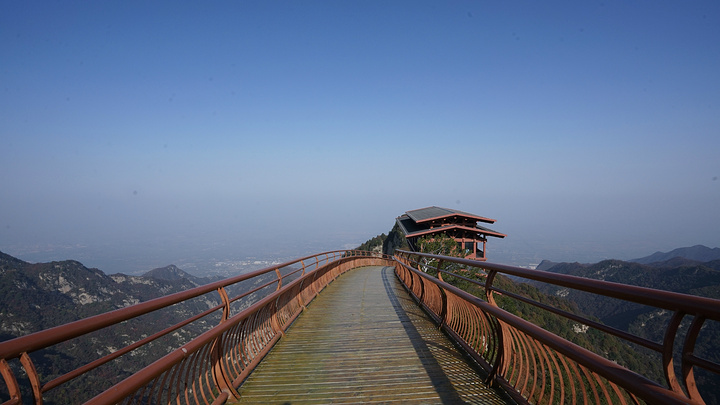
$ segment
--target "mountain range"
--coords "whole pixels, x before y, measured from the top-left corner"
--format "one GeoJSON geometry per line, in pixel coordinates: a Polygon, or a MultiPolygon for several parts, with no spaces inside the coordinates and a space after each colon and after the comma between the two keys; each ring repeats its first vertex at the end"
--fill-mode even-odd
{"type": "MultiPolygon", "coordinates": [[[[29,263],[0,252],[0,342],[38,331],[195,287],[216,280],[192,276],[173,265],[151,270],[141,276],[118,274],[107,275],[98,269],[86,267],[79,262],[72,260],[43,263],[29,263]]],[[[194,299],[52,347],[39,351],[33,359],[38,372],[46,379],[53,378],[169,326],[220,303],[218,294],[207,294],[194,299]]],[[[211,315],[195,324],[191,324],[140,349],[132,356],[123,356],[117,361],[103,366],[87,378],[74,380],[66,386],[54,389],[45,403],[78,403],[80,393],[97,392],[86,387],[108,386],[121,380],[131,373],[168,352],[169,348],[177,347],[218,322],[211,315]]],[[[21,379],[21,389],[25,392],[22,396],[32,396],[29,382],[21,379]]],[[[9,398],[4,384],[0,384],[0,404],[9,398]]],[[[17,364],[11,362],[11,367],[17,368],[17,364]]]]}
{"type": "MultiPolygon", "coordinates": [[[[629,261],[611,259],[592,264],[543,261],[537,266],[537,270],[583,277],[676,292],[713,298],[720,298],[720,248],[711,249],[701,245],[691,247],[681,248],[666,253],[657,252],[649,256],[629,261]]],[[[595,307],[584,300],[575,300],[580,305],[587,306],[587,310],[603,319],[608,315],[599,308],[595,307]]],[[[545,286],[540,283],[531,282],[546,292],[555,293],[563,288],[550,286],[545,286]]]]}
{"type": "Polygon", "coordinates": [[[130,276],[122,274],[107,275],[98,269],[88,268],[73,260],[46,263],[29,263],[0,252],[0,294],[3,298],[0,302],[0,340],[30,333],[86,317],[131,305],[136,303],[172,293],[189,289],[215,280],[191,276],[173,265],[149,271],[144,276],[130,276]]]}
{"type": "Polygon", "coordinates": [[[657,252],[651,255],[642,258],[629,260],[631,262],[646,264],[665,262],[675,258],[682,258],[699,262],[708,262],[716,260],[720,260],[720,248],[710,248],[703,245],[696,245],[694,246],[675,249],[669,252],[657,252]]]}
{"type": "MultiPolygon", "coordinates": [[[[626,260],[629,262],[652,265],[656,267],[662,266],[667,267],[680,266],[684,264],[700,263],[704,263],[717,260],[720,260],[720,248],[710,248],[703,245],[696,245],[691,247],[678,248],[668,252],[656,252],[648,256],[636,259],[626,260]]],[[[547,260],[543,260],[536,268],[538,270],[547,270],[560,263],[547,260]]]]}
{"type": "MultiPolygon", "coordinates": [[[[676,249],[666,253],[658,252],[646,257],[629,261],[607,260],[592,264],[542,262],[536,269],[557,273],[626,284],[711,298],[720,299],[720,249],[700,245],[676,249]]],[[[565,298],[577,304],[579,311],[596,318],[605,324],[657,342],[663,342],[665,330],[672,313],[669,311],[623,301],[536,282],[528,282],[544,293],[565,298]]],[[[720,354],[717,350],[717,342],[720,342],[720,322],[707,321],[696,343],[696,353],[709,360],[720,363],[720,354]]],[[[697,373],[698,384],[716,387],[703,390],[709,396],[703,399],[709,404],[720,404],[720,378],[700,370],[697,373]]],[[[682,336],[690,325],[687,316],[681,325],[680,332],[682,336]]]]}

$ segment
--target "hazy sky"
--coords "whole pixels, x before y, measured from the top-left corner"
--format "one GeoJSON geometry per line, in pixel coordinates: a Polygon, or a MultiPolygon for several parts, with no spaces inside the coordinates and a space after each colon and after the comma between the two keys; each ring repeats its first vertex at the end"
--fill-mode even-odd
{"type": "Polygon", "coordinates": [[[627,259],[696,244],[720,246],[720,1],[492,2],[352,1],[224,2],[139,2],[1,1],[0,14],[0,250],[23,258],[54,259],[81,258],[86,265],[104,267],[113,259],[120,271],[124,257],[151,257],[166,264],[195,255],[249,254],[281,247],[290,256],[352,246],[389,229],[402,212],[435,204],[497,219],[493,228],[509,236],[488,242],[489,259],[512,261],[521,257],[587,261],[610,257],[627,259]]]}

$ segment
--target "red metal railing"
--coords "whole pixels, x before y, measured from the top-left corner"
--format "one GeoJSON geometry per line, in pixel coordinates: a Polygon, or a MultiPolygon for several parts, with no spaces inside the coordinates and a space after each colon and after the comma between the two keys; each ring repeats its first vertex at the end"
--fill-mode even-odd
{"type": "Polygon", "coordinates": [[[396,273],[411,294],[460,345],[489,373],[488,382],[496,381],[520,403],[556,404],[571,403],[599,403],[704,404],[702,397],[695,382],[694,371],[698,367],[720,375],[720,365],[699,357],[693,350],[704,323],[708,320],[720,321],[720,300],[711,299],[657,290],[458,258],[401,251],[396,251],[396,273]],[[673,315],[666,327],[663,341],[658,343],[545,304],[525,296],[500,289],[492,284],[498,274],[510,275],[672,311],[673,315]],[[664,386],[646,377],[619,365],[592,351],[573,343],[498,307],[495,294],[533,306],[538,311],[546,311],[612,336],[657,352],[666,381],[664,386]],[[461,281],[481,291],[482,299],[444,281],[443,276],[449,280],[461,281]],[[685,337],[679,351],[682,378],[677,375],[673,361],[677,337],[684,333],[685,337]],[[684,332],[679,331],[682,319],[692,318],[690,327],[684,332]],[[448,263],[456,268],[451,271],[444,268],[448,263]]]}
{"type": "Polygon", "coordinates": [[[42,404],[44,396],[51,395],[51,390],[136,350],[150,345],[158,339],[213,314],[219,314],[219,324],[215,326],[91,399],[88,403],[96,404],[115,403],[223,403],[229,398],[239,397],[236,389],[284,333],[292,322],[322,289],[339,275],[352,268],[365,265],[394,265],[390,259],[367,252],[353,251],[334,251],[304,258],[145,302],[49,329],[0,343],[0,369],[9,397],[2,405],[21,404],[22,398],[17,376],[24,374],[31,384],[35,403],[42,404]],[[183,321],[48,381],[42,381],[33,361],[33,355],[40,350],[141,316],[213,292],[219,295],[221,304],[189,317],[183,321]],[[228,288],[248,280],[259,280],[252,289],[230,298],[228,288]],[[262,294],[252,306],[233,314],[231,305],[253,294],[262,294]],[[19,362],[20,366],[11,367],[10,362],[19,362]]]}
{"type": "Polygon", "coordinates": [[[0,343],[0,372],[10,397],[3,405],[23,403],[17,377],[31,381],[33,402],[42,404],[44,395],[52,400],[53,390],[104,365],[133,354],[179,329],[216,314],[217,324],[109,389],[103,390],[88,403],[220,403],[238,396],[237,388],[318,292],[343,272],[362,265],[391,265],[411,293],[452,338],[456,340],[489,374],[488,381],[496,381],[520,403],[603,403],[702,404],[702,398],[694,380],[694,370],[699,367],[720,375],[720,366],[697,355],[693,348],[705,321],[720,321],[720,301],[661,291],[457,258],[398,251],[394,260],[367,252],[337,251],[308,257],[171,295],[0,343]],[[661,308],[673,312],[662,342],[656,343],[497,287],[497,274],[504,274],[661,308]],[[176,324],[48,381],[35,370],[36,357],[41,350],[193,299],[209,293],[218,293],[221,304],[195,314],[176,324]],[[538,311],[546,311],[659,353],[667,384],[663,386],[592,351],[572,343],[498,307],[494,299],[497,295],[531,305],[538,311]],[[469,283],[483,291],[480,298],[443,281],[443,276],[469,283]],[[445,262],[467,269],[481,269],[482,281],[468,276],[468,272],[453,272],[442,266],[445,262]],[[231,286],[250,280],[257,280],[253,287],[231,298],[231,286]],[[691,319],[682,344],[676,344],[683,319],[691,319]],[[681,378],[677,375],[673,361],[674,347],[679,345],[681,378]],[[232,305],[254,296],[252,306],[233,310],[232,305]]]}

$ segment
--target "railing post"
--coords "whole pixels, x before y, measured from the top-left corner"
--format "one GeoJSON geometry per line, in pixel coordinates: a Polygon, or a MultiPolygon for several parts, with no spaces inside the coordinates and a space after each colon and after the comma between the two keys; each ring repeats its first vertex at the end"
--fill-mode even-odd
{"type": "MultiPolygon", "coordinates": [[[[447,294],[443,288],[438,287],[441,295],[441,313],[439,314],[440,318],[440,327],[447,324],[447,320],[449,316],[449,312],[447,294]]],[[[444,282],[441,271],[443,260],[438,260],[438,263],[436,267],[437,277],[439,280],[444,282]]]]}
{"type": "MultiPolygon", "coordinates": [[[[229,378],[223,364],[224,350],[222,342],[222,335],[216,338],[212,344],[211,348],[212,376],[215,383],[219,391],[228,393],[231,398],[235,399],[240,398],[232,385],[231,378],[229,378]]],[[[224,323],[229,319],[230,313],[230,301],[226,289],[220,286],[217,290],[223,304],[223,312],[221,317],[220,324],[224,323]]]]}
{"type": "Polygon", "coordinates": [[[220,323],[224,322],[229,318],[230,314],[230,303],[229,298],[227,292],[224,287],[220,287],[216,290],[220,296],[221,300],[223,304],[223,312],[220,323]]]}
{"type": "Polygon", "coordinates": [[[278,284],[276,290],[277,291],[281,289],[282,287],[282,276],[278,267],[277,269],[276,267],[275,272],[278,278],[278,284]]]}
{"type": "Polygon", "coordinates": [[[20,361],[22,365],[26,371],[27,375],[30,380],[35,398],[36,404],[41,405],[43,404],[43,400],[40,380],[33,362],[27,353],[28,352],[23,352],[20,357],[20,361]]]}
{"type": "Polygon", "coordinates": [[[705,321],[705,317],[701,315],[695,315],[692,323],[688,331],[683,345],[682,358],[682,364],[681,368],[684,379],[684,383],[688,393],[689,398],[694,401],[703,402],[702,397],[698,390],[695,379],[692,362],[687,358],[693,354],[697,337],[705,321]]]}
{"type": "Polygon", "coordinates": [[[3,377],[10,396],[10,401],[19,401],[16,403],[23,403],[19,400],[21,400],[20,388],[12,370],[9,365],[5,359],[0,359],[0,373],[3,377]]]}
{"type": "Polygon", "coordinates": [[[668,386],[675,392],[682,395],[685,395],[678,381],[674,367],[673,354],[673,350],[676,336],[679,327],[685,314],[680,311],[676,311],[673,315],[669,322],[664,336],[662,357],[664,373],[668,386]]]}
{"type": "Polygon", "coordinates": [[[408,274],[408,277],[410,284],[408,287],[412,293],[415,283],[415,277],[412,272],[411,272],[406,269],[405,268],[405,273],[408,274]]]}
{"type": "MultiPolygon", "coordinates": [[[[486,381],[489,383],[498,376],[504,376],[505,371],[509,366],[510,356],[511,352],[509,336],[509,332],[506,325],[496,318],[496,320],[498,327],[495,331],[497,343],[496,357],[486,381]]],[[[495,270],[491,270],[488,274],[485,285],[485,294],[487,302],[493,306],[498,307],[493,295],[492,284],[497,273],[495,270]]]]}
{"type": "Polygon", "coordinates": [[[495,270],[490,270],[486,279],[485,288],[485,295],[486,301],[492,305],[497,307],[497,305],[494,299],[492,288],[492,284],[497,273],[495,270]]]}

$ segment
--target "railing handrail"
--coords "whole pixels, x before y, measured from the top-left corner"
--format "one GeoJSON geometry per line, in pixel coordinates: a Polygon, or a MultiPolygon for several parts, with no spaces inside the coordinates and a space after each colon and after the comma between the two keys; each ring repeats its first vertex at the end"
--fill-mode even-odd
{"type": "Polygon", "coordinates": [[[217,290],[218,288],[225,287],[274,271],[281,268],[291,266],[305,260],[319,256],[329,254],[345,253],[349,251],[337,250],[307,256],[287,262],[193,288],[153,299],[122,308],[53,327],[9,340],[0,342],[0,358],[5,359],[17,358],[24,352],[30,353],[45,347],[51,346],[137,317],[217,290]]]}
{"type": "MultiPolygon", "coordinates": [[[[454,315],[448,305],[457,297],[494,319],[495,347],[489,358],[482,358],[467,342],[459,341],[500,383],[505,389],[514,390],[513,385],[501,375],[503,356],[511,356],[503,346],[517,337],[505,328],[512,328],[595,373],[610,382],[652,403],[700,403],[692,372],[694,365],[718,372],[718,365],[695,356],[693,351],[695,340],[705,319],[720,320],[720,300],[684,294],[474,260],[397,250],[394,262],[397,273],[402,269],[411,280],[409,290],[426,310],[433,312],[432,305],[444,307],[433,315],[455,340],[463,338],[446,323],[454,315]],[[662,343],[658,344],[614,329],[503,290],[492,285],[495,274],[504,274],[675,311],[662,343]],[[575,344],[497,306],[491,297],[493,292],[513,298],[596,328],[606,333],[643,345],[662,354],[664,371],[670,388],[666,388],[642,375],[617,365],[607,358],[575,344]],[[687,315],[696,316],[684,341],[681,358],[686,393],[679,387],[672,364],[674,340],[681,320],[687,315]],[[421,258],[436,260],[438,265],[429,266],[439,273],[457,277],[484,287],[487,295],[485,300],[422,271],[425,261],[421,258]],[[441,262],[482,269],[488,273],[485,283],[440,269],[441,262]]],[[[116,393],[107,392],[95,398],[98,403],[128,395],[154,379],[151,392],[161,378],[160,386],[165,384],[169,374],[176,378],[174,369],[189,361],[194,364],[204,361],[212,362],[212,370],[198,371],[212,374],[216,382],[213,404],[235,395],[237,385],[263,357],[254,351],[239,375],[224,371],[224,355],[236,358],[238,354],[227,354],[229,335],[246,322],[253,328],[271,328],[273,333],[256,330],[265,353],[319,290],[349,267],[355,258],[379,258],[378,264],[394,265],[388,256],[372,252],[349,250],[336,250],[308,256],[215,282],[41,331],[0,343],[0,369],[7,385],[16,380],[5,361],[17,358],[28,373],[36,399],[42,397],[42,393],[66,382],[106,362],[125,354],[142,344],[179,326],[175,325],[122,349],[123,353],[109,354],[42,385],[28,354],[33,352],[208,293],[219,292],[223,303],[179,322],[185,323],[221,309],[225,310],[219,324],[197,336],[115,386],[116,393]],[[252,307],[230,315],[230,303],[250,293],[273,285],[277,283],[277,290],[259,298],[252,307]],[[262,285],[231,299],[227,297],[226,287],[275,272],[276,278],[262,278],[262,285]]],[[[521,390],[512,394],[517,399],[523,396],[521,390]]],[[[9,404],[19,403],[19,399],[10,398],[9,404]]]]}
{"type": "MultiPolygon", "coordinates": [[[[510,360],[502,357],[546,356],[544,352],[528,354],[525,350],[532,352],[537,349],[521,349],[519,355],[507,347],[507,341],[520,339],[510,330],[518,330],[606,379],[611,383],[610,387],[620,396],[613,383],[653,403],[704,403],[695,381],[693,369],[695,365],[720,375],[720,365],[694,355],[695,342],[706,320],[720,320],[720,300],[605,281],[453,257],[397,250],[395,259],[406,272],[406,285],[416,299],[429,311],[434,313],[440,324],[490,372],[491,378],[496,379],[520,401],[527,401],[522,393],[514,385],[502,375],[508,370],[510,360]],[[492,285],[497,274],[515,276],[595,294],[673,311],[673,315],[665,329],[663,341],[658,343],[553,307],[531,298],[505,291],[492,285]],[[608,335],[641,345],[659,353],[667,388],[634,371],[629,370],[587,349],[583,348],[499,307],[495,302],[493,292],[525,303],[576,322],[582,323],[608,335]],[[499,320],[504,325],[487,327],[494,331],[486,338],[498,340],[496,352],[481,354],[461,334],[466,332],[454,330],[447,322],[459,322],[455,319],[449,320],[448,297],[453,294],[499,320]],[[682,380],[677,375],[673,363],[676,336],[681,335],[679,329],[682,319],[692,315],[693,320],[678,351],[681,362],[682,380]],[[484,283],[441,268],[442,263],[456,263],[462,267],[483,269],[484,283]],[[482,299],[444,281],[443,275],[454,277],[484,288],[485,295],[482,299]],[[427,284],[437,285],[438,291],[428,290],[427,284]],[[427,270],[437,271],[437,277],[425,272],[427,270]],[[684,387],[679,386],[679,381],[683,381],[684,387]]],[[[609,388],[600,385],[607,399],[609,388]]],[[[470,339],[477,339],[477,335],[471,335],[470,339]]]]}
{"type": "MultiPolygon", "coordinates": [[[[221,309],[223,313],[219,324],[212,329],[194,337],[192,341],[182,346],[185,350],[201,343],[195,340],[202,336],[206,340],[224,332],[228,324],[227,319],[230,314],[230,304],[238,299],[277,283],[278,287],[274,292],[262,296],[253,304],[264,303],[297,285],[296,280],[303,280],[310,276],[313,282],[319,269],[340,263],[345,263],[352,259],[365,257],[376,258],[377,254],[370,252],[351,250],[334,250],[304,257],[168,295],[47,329],[5,341],[0,342],[0,383],[4,380],[12,396],[8,404],[18,403],[17,381],[8,365],[8,360],[18,358],[31,383],[36,400],[40,403],[43,393],[119,357],[177,329],[221,309]],[[219,293],[222,303],[211,308],[183,319],[178,323],[141,340],[128,345],[68,372],[48,382],[41,381],[29,354],[34,352],[138,317],[212,292],[219,293]],[[270,273],[275,276],[233,298],[229,298],[225,288],[247,280],[256,280],[270,273]],[[290,277],[291,282],[286,284],[283,280],[290,277]]],[[[237,321],[250,312],[243,310],[231,316],[237,321]]],[[[151,368],[139,374],[146,375],[151,368]]],[[[178,356],[179,348],[173,353],[178,356]]],[[[386,255],[383,260],[390,260],[386,255]]]]}
{"type": "Polygon", "coordinates": [[[645,377],[618,366],[613,362],[562,338],[530,322],[489,303],[463,290],[404,264],[400,262],[401,266],[423,278],[460,297],[475,306],[508,324],[524,332],[581,364],[597,372],[604,377],[636,392],[642,394],[641,398],[654,400],[654,403],[687,403],[687,399],[668,391],[645,377]],[[668,396],[672,397],[672,401],[668,401],[668,396]]]}
{"type": "Polygon", "coordinates": [[[606,296],[675,311],[679,310],[689,314],[703,314],[706,318],[720,321],[720,300],[704,297],[619,283],[585,278],[577,276],[530,269],[506,265],[447,256],[397,250],[396,252],[416,256],[434,259],[495,271],[499,273],[515,276],[606,296]]]}
{"type": "Polygon", "coordinates": [[[96,404],[114,403],[122,399],[124,395],[137,389],[143,386],[147,380],[154,378],[166,371],[183,358],[201,349],[207,342],[217,338],[233,327],[237,321],[245,319],[253,313],[256,305],[260,306],[265,305],[275,300],[286,290],[291,289],[294,285],[302,282],[302,279],[297,279],[280,289],[275,291],[267,296],[262,298],[252,306],[234,315],[228,319],[228,322],[224,322],[201,334],[191,341],[172,351],[172,352],[132,375],[122,382],[122,388],[118,389],[117,384],[112,390],[108,390],[88,401],[89,404],[96,404]]]}

